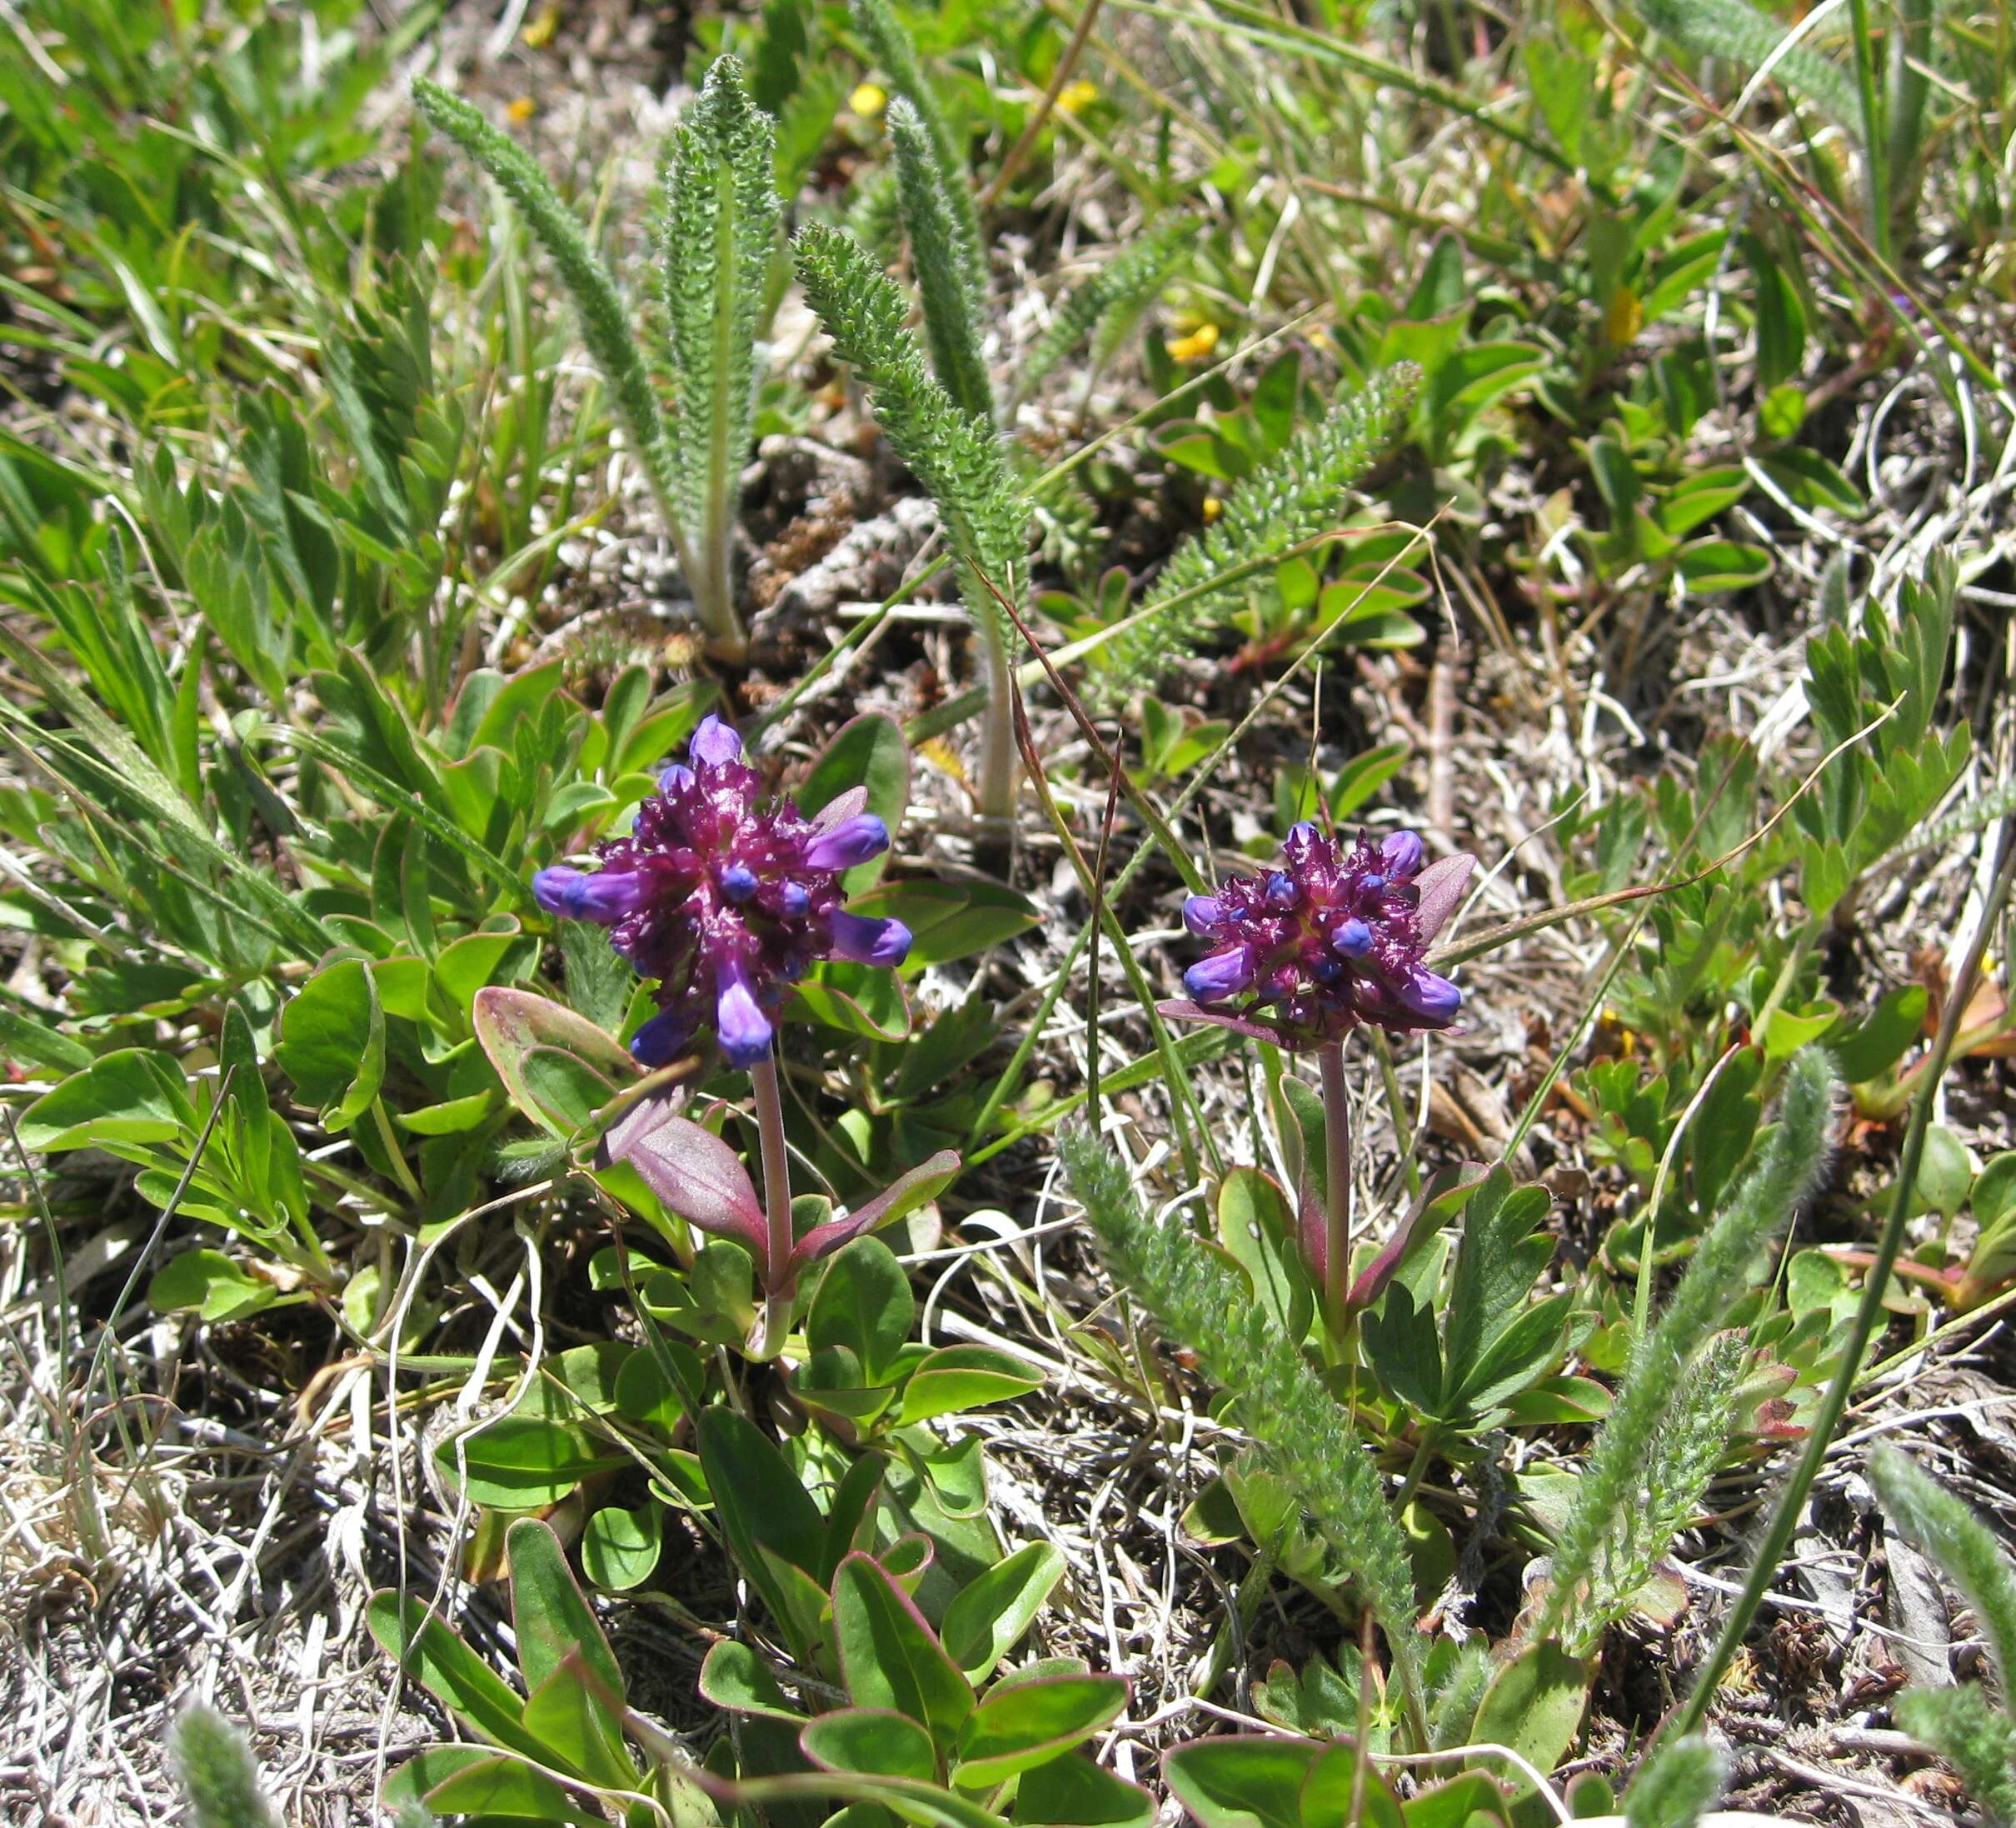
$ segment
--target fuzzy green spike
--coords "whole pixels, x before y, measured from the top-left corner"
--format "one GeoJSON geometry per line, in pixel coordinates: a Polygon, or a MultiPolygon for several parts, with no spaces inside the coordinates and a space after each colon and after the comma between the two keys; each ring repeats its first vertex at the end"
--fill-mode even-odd
{"type": "MultiPolygon", "coordinates": [[[[1637,9],[1647,24],[1697,56],[1721,57],[1748,77],[1762,66],[1784,41],[1784,27],[1742,0],[1637,0],[1637,9]]],[[[1854,86],[1843,72],[1815,52],[1800,44],[1776,59],[1773,72],[1786,88],[1815,104],[1839,124],[1855,128],[1861,122],[1860,107],[1854,86]]]]}
{"type": "Polygon", "coordinates": [[[197,1828],[272,1828],[275,1819],[261,1791],[253,1756],[243,1734],[217,1713],[200,1706],[192,1706],[182,1715],[172,1736],[172,1758],[197,1828]]]}
{"type": "MultiPolygon", "coordinates": [[[[1777,1127],[1699,1246],[1659,1320],[1634,1342],[1610,1413],[1595,1440],[1552,1556],[1550,1596],[1541,1621],[1541,1635],[1559,1635],[1571,1649],[1592,1641],[1633,1594],[1619,1591],[1628,1571],[1619,1564],[1643,1560],[1650,1534],[1693,1506],[1687,1488],[1712,1471],[1717,1376],[1713,1371],[1696,1376],[1695,1358],[1752,1280],[1761,1255],[1815,1182],[1828,1158],[1828,1131],[1838,1082],[1829,1056],[1815,1047],[1796,1055],[1788,1073],[1777,1127]]],[[[1664,1548],[1664,1538],[1649,1549],[1654,1559],[1664,1548]]]]}
{"type": "Polygon", "coordinates": [[[901,292],[863,247],[842,231],[816,224],[798,236],[794,249],[808,300],[832,338],[838,357],[855,367],[871,392],[876,415],[893,449],[931,492],[959,567],[961,592],[981,635],[990,692],[980,785],[982,815],[1005,820],[1011,811],[1015,767],[1010,711],[1009,657],[1012,629],[982,577],[1015,602],[1026,561],[1027,507],[1013,486],[1001,447],[990,426],[959,407],[931,373],[906,324],[907,311],[901,292]]]}
{"type": "Polygon", "coordinates": [[[640,454],[690,575],[677,500],[672,453],[659,402],[627,310],[606,266],[593,248],[578,218],[558,194],[542,170],[521,147],[490,125],[475,107],[423,78],[414,83],[415,102],[431,125],[453,142],[497,183],[523,214],[534,236],[553,261],[579,315],[589,352],[607,378],[624,427],[640,454]]]}
{"type": "Polygon", "coordinates": [[[1989,1528],[1964,1501],[1893,1448],[1872,1455],[1867,1473],[1886,1514],[1909,1540],[1934,1562],[1960,1591],[1979,1621],[2005,1698],[2016,1697],[2016,1569],[1989,1528]]]}
{"type": "Polygon", "coordinates": [[[1660,1745],[1641,1768],[1626,1796],[1624,1813],[1627,1828],[1693,1828],[1716,1802],[1726,1778],[1726,1763],[1704,1738],[1694,1735],[1660,1745]]]}
{"type": "Polygon", "coordinates": [[[902,227],[901,201],[895,172],[886,167],[878,167],[860,182],[842,219],[846,230],[884,266],[893,262],[900,253],[902,227]]]}
{"type": "Polygon", "coordinates": [[[1899,1726],[1934,1748],[1951,1765],[1990,1821],[2004,1825],[2016,1823],[2016,1724],[1989,1700],[1979,1684],[1970,1683],[1949,1690],[1913,1689],[1899,1697],[1893,1711],[1899,1726]]]}
{"type": "Polygon", "coordinates": [[[888,105],[887,119],[893,142],[901,216],[908,233],[922,303],[926,338],[936,377],[957,405],[991,425],[996,420],[996,403],[982,348],[987,295],[975,285],[975,274],[986,270],[979,250],[962,244],[970,225],[952,205],[952,179],[940,161],[935,142],[910,98],[899,95],[888,105]]]}
{"type": "Polygon", "coordinates": [[[1219,583],[1227,573],[1283,553],[1299,542],[1338,523],[1340,494],[1378,454],[1395,422],[1410,403],[1420,384],[1420,370],[1410,363],[1400,363],[1372,376],[1316,423],[1304,429],[1230,494],[1219,522],[1175,551],[1145,601],[1145,614],[1104,648],[1113,677],[1108,692],[1150,682],[1244,598],[1248,582],[1219,583]]]}
{"type": "Polygon", "coordinates": [[[915,43],[890,0],[850,0],[852,22],[889,81],[891,92],[908,100],[936,148],[937,162],[947,177],[946,200],[959,221],[956,243],[963,257],[974,263],[968,277],[969,288],[984,297],[988,291],[988,277],[977,207],[971,190],[967,157],[954,135],[936,92],[924,75],[915,43]]]}
{"type": "Polygon", "coordinates": [[[1360,1582],[1384,1631],[1417,1743],[1428,1741],[1418,1641],[1412,1626],[1417,1606],[1405,1536],[1388,1507],[1372,1457],[1348,1417],[1297,1346],[1281,1331],[1230,1268],[1176,1225],[1156,1225],[1144,1214],[1120,1160],[1094,1133],[1074,1127],[1060,1141],[1060,1151],[1073,1191],[1083,1206],[1118,1285],[1143,1301],[1173,1336],[1195,1351],[1207,1376],[1233,1396],[1241,1424],[1257,1442],[1266,1468],[1285,1481],[1360,1582]]]}
{"type": "Polygon", "coordinates": [[[691,585],[709,629],[740,627],[733,598],[732,538],[740,476],[752,442],[756,396],[755,349],[769,271],[781,223],[781,206],[775,187],[775,124],[751,102],[740,59],[719,57],[673,134],[661,221],[662,287],[669,346],[668,371],[676,416],[672,428],[674,487],[691,550],[691,585]]]}
{"type": "Polygon", "coordinates": [[[1061,304],[1049,329],[1021,363],[1016,380],[1021,394],[1029,395],[1055,367],[1090,340],[1092,375],[1102,369],[1170,279],[1195,236],[1195,222],[1179,215],[1165,220],[1110,258],[1061,304]]]}

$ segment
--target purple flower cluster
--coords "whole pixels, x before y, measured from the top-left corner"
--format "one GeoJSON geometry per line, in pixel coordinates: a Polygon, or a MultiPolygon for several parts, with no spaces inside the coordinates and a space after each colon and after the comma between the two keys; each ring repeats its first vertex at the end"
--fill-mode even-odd
{"type": "Polygon", "coordinates": [[[866,789],[852,790],[808,818],[787,798],[761,799],[761,777],[742,759],[742,744],[731,727],[709,716],[691,739],[689,763],[668,766],[659,777],[659,792],[641,802],[631,834],[599,845],[600,868],[589,873],[562,866],[540,870],[532,884],[541,907],[553,915],[591,921],[609,929],[611,946],[644,976],[657,980],[659,1014],[641,1026],[630,1045],[643,1065],[661,1066],[682,1053],[702,1031],[711,1026],[731,1065],[747,1068],[767,1056],[786,989],[816,961],[836,956],[884,966],[902,963],[912,936],[900,921],[851,915],[841,907],[841,873],[881,853],[890,839],[884,821],[865,810],[866,789]]]}
{"type": "Polygon", "coordinates": [[[1183,917],[1190,931],[1215,943],[1213,951],[1185,974],[1194,1002],[1164,1006],[1173,1016],[1215,1021],[1299,1051],[1335,1041],[1360,1023],[1400,1032],[1446,1028],[1455,1017],[1462,998],[1456,985],[1426,969],[1423,961],[1432,939],[1456,907],[1475,859],[1465,853],[1425,865],[1422,840],[1412,832],[1395,832],[1377,843],[1365,832],[1348,849],[1309,822],[1293,827],[1275,870],[1226,880],[1215,895],[1190,897],[1183,917]]]}

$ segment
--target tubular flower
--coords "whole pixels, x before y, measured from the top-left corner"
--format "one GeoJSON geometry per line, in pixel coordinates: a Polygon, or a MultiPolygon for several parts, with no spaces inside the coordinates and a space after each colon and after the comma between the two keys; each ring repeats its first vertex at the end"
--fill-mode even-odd
{"type": "Polygon", "coordinates": [[[1412,832],[1395,832],[1379,842],[1365,832],[1348,848],[1306,821],[1292,828],[1278,867],[1263,874],[1230,877],[1213,896],[1192,896],[1184,907],[1185,925],[1215,948],[1185,974],[1193,1001],[1165,1004],[1163,1012],[1179,1018],[1213,1021],[1297,1051],[1336,1041],[1361,1022],[1393,1031],[1441,1029],[1453,1022],[1462,1000],[1457,986],[1427,969],[1422,961],[1435,936],[1455,909],[1476,860],[1464,853],[1425,865],[1423,842],[1412,832]]]}
{"type": "Polygon", "coordinates": [[[787,988],[818,960],[839,957],[886,966],[902,962],[912,936],[900,921],[851,915],[841,907],[841,873],[886,850],[889,835],[881,818],[864,810],[866,790],[853,789],[808,818],[787,798],[761,799],[760,775],[743,760],[741,740],[729,726],[711,715],[691,737],[688,761],[664,769],[657,792],[640,802],[631,833],[597,847],[601,867],[591,872],[559,866],[539,871],[532,887],[548,914],[591,921],[608,929],[612,946],[644,976],[657,980],[658,1014],[641,1026],[630,1045],[646,1066],[668,1062],[711,1028],[731,1065],[747,1068],[767,1056],[787,988]]]}

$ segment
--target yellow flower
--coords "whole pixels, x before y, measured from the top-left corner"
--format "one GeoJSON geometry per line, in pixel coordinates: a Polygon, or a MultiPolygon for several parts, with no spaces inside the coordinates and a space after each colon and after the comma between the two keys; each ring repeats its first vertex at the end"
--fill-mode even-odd
{"type": "Polygon", "coordinates": [[[1098,99],[1100,92],[1095,83],[1081,78],[1070,82],[1059,93],[1055,105],[1062,112],[1075,116],[1098,99]]]}
{"type": "Polygon", "coordinates": [[[1216,522],[1223,512],[1223,504],[1220,499],[1215,496],[1207,496],[1203,502],[1201,512],[1204,523],[1208,526],[1216,522]]]}
{"type": "Polygon", "coordinates": [[[532,118],[536,110],[536,103],[531,97],[521,96],[514,98],[508,102],[506,111],[508,119],[515,125],[523,125],[532,118]]]}
{"type": "Polygon", "coordinates": [[[1188,334],[1165,341],[1166,353],[1174,360],[1185,364],[1200,362],[1209,357],[1218,345],[1220,332],[1215,323],[1205,321],[1188,334]]]}
{"type": "Polygon", "coordinates": [[[524,27],[521,34],[522,42],[528,47],[536,49],[542,47],[554,37],[560,19],[560,11],[556,5],[550,3],[542,7],[534,17],[524,27]]]}
{"type": "Polygon", "coordinates": [[[872,82],[864,82],[854,89],[849,97],[849,108],[858,116],[871,119],[879,117],[886,107],[888,99],[886,92],[881,86],[872,82]]]}

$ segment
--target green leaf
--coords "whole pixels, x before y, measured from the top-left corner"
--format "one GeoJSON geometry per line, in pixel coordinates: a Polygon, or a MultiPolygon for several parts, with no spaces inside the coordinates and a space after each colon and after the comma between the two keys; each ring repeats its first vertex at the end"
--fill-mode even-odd
{"type": "Polygon", "coordinates": [[[1402,1806],[1405,1828],[1484,1828],[1484,1825],[1505,1821],[1503,1789],[1491,1776],[1483,1772],[1471,1772],[1423,1791],[1402,1806]]]}
{"type": "MultiPolygon", "coordinates": [[[[866,792],[866,810],[881,817],[894,840],[907,809],[910,787],[910,754],[900,727],[891,719],[877,712],[856,716],[839,728],[821,752],[794,797],[807,817],[816,814],[846,792],[858,787],[866,792]]],[[[845,873],[842,882],[848,893],[859,893],[878,881],[889,859],[886,852],[845,873]]]]}
{"type": "Polygon", "coordinates": [[[444,1744],[425,1747],[390,1775],[382,1798],[387,1809],[410,1804],[424,1806],[430,1812],[461,1815],[490,1822],[557,1822],[589,1826],[606,1820],[577,1806],[560,1785],[518,1759],[504,1756],[480,1746],[444,1744]]]}
{"type": "Polygon", "coordinates": [[[1184,1745],[1165,1755],[1161,1770],[1170,1789],[1204,1828],[1331,1828],[1351,1818],[1354,1789],[1363,1781],[1364,1821],[1382,1828],[1401,1828],[1400,1809],[1381,1780],[1369,1770],[1360,1772],[1356,1749],[1343,1740],[1324,1744],[1301,1738],[1234,1735],[1184,1745]]]}
{"type": "Polygon", "coordinates": [[[1921,1033],[1929,1001],[1928,993],[1924,986],[1914,984],[1899,988],[1885,996],[1865,1020],[1858,1024],[1844,1016],[1825,1036],[1825,1044],[1834,1057],[1844,1081],[1850,1085],[1865,1084],[1895,1066],[1921,1033]]]}
{"type": "Polygon", "coordinates": [[[466,934],[442,948],[434,961],[434,974],[452,1006],[466,1013],[472,1011],[474,998],[509,959],[513,964],[507,975],[521,977],[530,968],[536,951],[536,943],[519,931],[515,917],[505,916],[510,930],[466,934]]]}
{"type": "Polygon", "coordinates": [[[579,1650],[570,1651],[544,1681],[531,1688],[523,1714],[524,1727],[547,1748],[546,1762],[571,1770],[599,1786],[635,1790],[642,1780],[624,1747],[619,1717],[605,1699],[606,1691],[579,1650]]]}
{"type": "Polygon", "coordinates": [[[829,1259],[807,1317],[807,1337],[815,1351],[841,1346],[851,1350],[867,1385],[878,1386],[886,1382],[897,1356],[908,1339],[916,1306],[906,1274],[889,1248],[876,1238],[856,1238],[829,1259]]]}
{"type": "Polygon", "coordinates": [[[1221,1182],[1216,1204],[1217,1231],[1224,1246],[1250,1278],[1257,1298],[1290,1338],[1300,1341],[1307,1334],[1315,1314],[1315,1301],[1310,1277],[1296,1251],[1295,1219],[1286,1196],[1272,1177],[1254,1167],[1234,1167],[1221,1182]]]}
{"type": "Polygon", "coordinates": [[[1031,1543],[1001,1561],[963,1587],[945,1612],[941,1631],[943,1646],[970,1681],[977,1684],[985,1679],[1025,1632],[1065,1570],[1063,1555],[1050,1542],[1031,1543]]]}
{"type": "Polygon", "coordinates": [[[1041,1376],[1030,1371],[1023,1361],[1004,1351],[979,1345],[937,1347],[920,1361],[906,1384],[899,1425],[906,1427],[931,1418],[1014,1399],[1041,1387],[1041,1376]]]}
{"type": "Polygon", "coordinates": [[[1869,512],[1868,500],[1836,465],[1819,452],[1803,445],[1789,445],[1761,462],[1764,470],[1796,505],[1810,509],[1822,508],[1855,519],[1869,512]]]}
{"type": "Polygon", "coordinates": [[[216,1250],[199,1249],[182,1252],[157,1272],[149,1283],[147,1301],[158,1313],[196,1309],[205,1321],[218,1322],[240,1320],[274,1303],[280,1292],[272,1282],[253,1276],[232,1258],[216,1250]]]}
{"type": "Polygon", "coordinates": [[[715,1642],[704,1660],[697,1681],[698,1692],[715,1706],[736,1712],[756,1715],[799,1724],[806,1716],[789,1705],[769,1666],[753,1648],[737,1641],[724,1639],[715,1642]]]}
{"type": "MultiPolygon", "coordinates": [[[[477,1038],[516,1107],[553,1136],[568,1141],[575,1131],[565,1125],[564,1111],[571,1104],[565,1070],[552,1056],[571,1056],[581,1066],[620,1087],[636,1077],[636,1063],[616,1039],[564,1006],[526,991],[492,986],[475,992],[472,1023],[477,1038]],[[530,1057],[540,1049],[548,1050],[543,1060],[533,1064],[530,1057]]],[[[576,1076],[571,1082],[576,1091],[587,1082],[576,1076]]]]}
{"type": "Polygon", "coordinates": [[[960,959],[1005,943],[1037,924],[1040,912],[1028,898],[1003,885],[981,882],[957,883],[915,878],[876,889],[850,903],[852,911],[867,916],[898,918],[912,931],[912,943],[905,967],[912,971],[960,959]]]}
{"type": "Polygon", "coordinates": [[[1935,1124],[1928,1126],[1919,1173],[1913,1190],[1912,1206],[1914,1215],[1936,1211],[1943,1221],[1951,1221],[1965,1203],[1975,1176],[1964,1145],[1945,1126],[1935,1124]]]}
{"type": "MultiPolygon", "coordinates": [[[[1539,1771],[1552,1772],[1560,1763],[1579,1726],[1588,1695],[1589,1673],[1585,1665],[1549,1641],[1534,1644],[1498,1672],[1487,1688],[1467,1737],[1474,1743],[1505,1745],[1519,1752],[1539,1771]]],[[[1514,1779],[1514,1798],[1534,1793],[1529,1780],[1514,1779]]]]}
{"type": "Polygon", "coordinates": [[[835,1638],[849,1694],[857,1705],[894,1710],[925,1726],[941,1751],[949,1751],[975,1703],[971,1686],[943,1649],[915,1605],[876,1561],[856,1551],[843,1557],[835,1579],[832,1596],[835,1638]]]}
{"type": "Polygon", "coordinates": [[[700,1459],[723,1531],[741,1566],[781,1625],[800,1639],[792,1647],[809,1659],[813,1651],[799,1607],[797,1586],[776,1571],[781,1567],[799,1570],[809,1582],[819,1566],[824,1541],[824,1521],[812,1500],[778,1449],[746,1418],[722,1406],[709,1406],[695,1420],[700,1459]]]}
{"type": "Polygon", "coordinates": [[[814,967],[813,973],[793,986],[792,1011],[841,1032],[871,1041],[901,1041],[909,1033],[910,1013],[897,974],[889,970],[843,960],[826,960],[814,967]]]}
{"type": "Polygon", "coordinates": [[[583,1571],[599,1589],[619,1592],[641,1585],[655,1571],[662,1551],[663,1511],[656,1502],[649,1500],[634,1511],[608,1505],[594,1511],[584,1526],[581,1546],[583,1571]]]}
{"type": "Polygon", "coordinates": [[[518,1657],[529,1691],[541,1686],[570,1656],[578,1653],[586,1671],[619,1702],[624,1692],[622,1675],[601,1627],[572,1576],[557,1536],[549,1526],[536,1519],[522,1519],[512,1525],[506,1536],[518,1657]]]}
{"type": "Polygon", "coordinates": [[[1203,1828],[1301,1828],[1300,1796],[1320,1750],[1316,1741],[1300,1738],[1234,1735],[1182,1745],[1165,1754],[1161,1766],[1164,1782],[1203,1828]]]}
{"type": "Polygon", "coordinates": [[[978,1704],[961,1729],[953,1781],[965,1789],[982,1789],[1055,1756],[1086,1739],[1119,1716],[1128,1701],[1129,1684],[1120,1676],[1087,1675],[1036,1679],[997,1689],[978,1704]]]}
{"type": "Polygon", "coordinates": [[[1553,1257],[1553,1240],[1541,1230],[1551,1203],[1546,1190],[1535,1185],[1515,1188],[1502,1164],[1492,1171],[1470,1196],[1464,1208],[1464,1226],[1451,1286],[1444,1336],[1444,1403],[1447,1409],[1465,1401],[1485,1370],[1490,1348],[1518,1321],[1535,1281],[1553,1257]]]}
{"type": "Polygon", "coordinates": [[[800,1732],[800,1743],[806,1756],[822,1769],[934,1782],[937,1776],[937,1755],[931,1736],[923,1726],[900,1713],[880,1708],[851,1707],[826,1713],[808,1722],[800,1732]]]}
{"type": "Polygon", "coordinates": [[[1486,342],[1460,348],[1432,370],[1420,409],[1427,422],[1459,423],[1474,419],[1498,401],[1512,392],[1546,367],[1546,352],[1539,346],[1512,342],[1486,342]]]}
{"type": "Polygon", "coordinates": [[[129,1048],[106,1055],[52,1088],[27,1107],[17,1125],[22,1146],[31,1152],[50,1153],[82,1146],[163,1142],[197,1125],[180,1066],[170,1056],[129,1048]]]}
{"type": "Polygon", "coordinates": [[[1970,1201],[1972,1214],[1983,1233],[2000,1226],[2016,1216],[2016,1151],[2005,1151],[1990,1158],[1974,1182],[1970,1201]]]}
{"type": "Polygon", "coordinates": [[[0,1005],[0,1061],[31,1065],[67,1074],[82,1071],[92,1065],[93,1056],[81,1042],[12,1008],[0,1005]]]}
{"type": "Polygon", "coordinates": [[[1155,1801],[1143,1789],[1115,1776],[1080,1752],[1060,1756],[1024,1772],[1017,1783],[1010,1819],[1020,1828],[1055,1828],[1055,1825],[1070,1825],[1070,1828],[1148,1828],[1156,1814],[1155,1801]]]}
{"type": "Polygon", "coordinates": [[[494,1419],[469,1434],[444,1440],[436,1450],[436,1460],[447,1480],[475,1502],[510,1511],[528,1511],[558,1502],[594,1473],[629,1463],[626,1455],[597,1454],[579,1428],[539,1415],[508,1414],[494,1419]]]}
{"type": "Polygon", "coordinates": [[[1441,1414],[1442,1366],[1433,1309],[1416,1305],[1412,1292],[1403,1282],[1390,1285],[1380,1304],[1362,1319],[1362,1335],[1368,1360],[1384,1390],[1428,1415],[1441,1414]]]}
{"type": "Polygon", "coordinates": [[[1694,472],[1674,486],[1658,510],[1658,521],[1665,532],[1675,537],[1682,537],[1742,499],[1751,489],[1750,478],[1740,466],[1729,466],[1694,472]]]}
{"type": "Polygon", "coordinates": [[[1775,567],[1769,553],[1760,547],[1730,540],[1709,538],[1696,541],[1681,547],[1676,557],[1676,568],[1691,592],[1699,594],[1748,589],[1762,583],[1772,575],[1775,567]]]}
{"type": "Polygon", "coordinates": [[[372,1105],[382,1082],[385,1066],[385,1025],[372,971],[362,958],[344,958],[314,974],[283,1011],[275,1058],[307,1102],[319,1109],[324,1126],[340,1132],[372,1105]]]}
{"type": "Polygon", "coordinates": [[[411,1596],[383,1589],[373,1596],[367,1607],[367,1624],[380,1647],[398,1661],[402,1671],[417,1681],[459,1721],[482,1738],[539,1759],[543,1750],[522,1726],[523,1703],[503,1680],[437,1616],[411,1596]]]}

